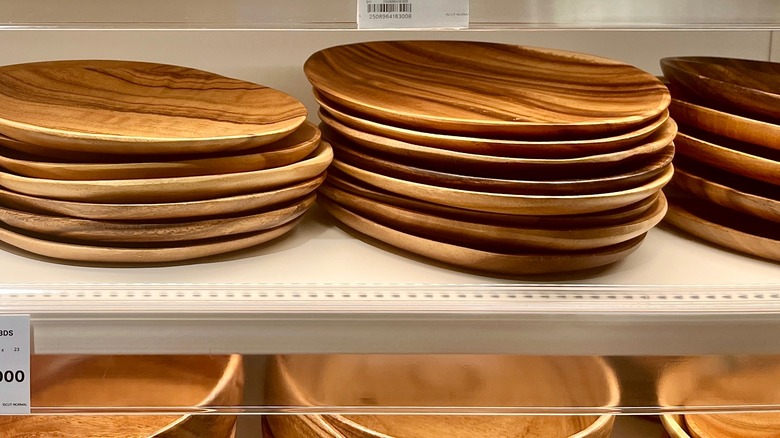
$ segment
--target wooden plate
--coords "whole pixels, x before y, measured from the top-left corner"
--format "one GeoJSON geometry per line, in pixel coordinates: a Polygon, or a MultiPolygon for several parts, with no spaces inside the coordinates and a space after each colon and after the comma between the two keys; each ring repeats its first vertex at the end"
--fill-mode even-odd
{"type": "Polygon", "coordinates": [[[570,251],[591,249],[614,245],[644,234],[663,219],[666,211],[666,199],[661,195],[645,215],[634,221],[609,227],[596,227],[590,228],[583,224],[569,229],[527,228],[520,226],[505,226],[472,222],[450,217],[441,217],[380,202],[341,190],[326,183],[320,187],[319,192],[334,202],[365,218],[400,230],[404,230],[416,235],[457,245],[511,252],[526,251],[530,249],[570,251]]]}
{"type": "Polygon", "coordinates": [[[717,102],[730,108],[741,110],[749,114],[756,114],[776,120],[780,120],[780,63],[730,58],[710,57],[673,57],[660,60],[664,75],[673,84],[702,98],[717,102]]]}
{"type": "Polygon", "coordinates": [[[480,136],[519,136],[569,138],[594,138],[631,130],[659,116],[669,105],[670,97],[667,89],[657,78],[636,68],[616,61],[578,53],[491,43],[456,41],[388,41],[359,43],[333,47],[315,53],[305,62],[304,71],[312,85],[327,98],[357,114],[394,124],[424,130],[480,136]]]}
{"type": "Polygon", "coordinates": [[[668,438],[691,438],[686,429],[685,428],[685,420],[682,415],[676,414],[666,414],[661,416],[661,421],[667,434],[668,438]]]}
{"type": "Polygon", "coordinates": [[[679,132],[675,142],[679,154],[688,158],[732,173],[772,184],[780,185],[780,150],[762,148],[733,140],[711,136],[698,131],[679,132]]]}
{"type": "Polygon", "coordinates": [[[673,185],[699,198],[730,209],[774,222],[780,222],[780,189],[774,185],[762,183],[713,169],[687,162],[683,165],[680,160],[676,160],[675,174],[673,178],[673,185]]]}
{"type": "Polygon", "coordinates": [[[306,109],[297,99],[271,88],[190,68],[143,62],[103,60],[74,60],[30,63],[0,67],[0,131],[7,136],[28,143],[73,151],[120,154],[149,154],[196,153],[248,149],[278,140],[296,129],[306,119],[306,109]]]}
{"type": "Polygon", "coordinates": [[[623,259],[635,250],[643,240],[644,235],[613,246],[584,251],[557,252],[543,251],[516,253],[494,252],[451,244],[418,236],[397,230],[365,218],[324,198],[320,198],[318,202],[339,221],[362,234],[411,253],[459,267],[494,274],[517,276],[571,272],[599,267],[611,264],[623,259]]]}
{"type": "Polygon", "coordinates": [[[331,147],[327,142],[321,142],[315,151],[304,160],[286,166],[255,171],[216,175],[164,178],[106,180],[56,180],[33,178],[0,172],[0,184],[8,189],[19,193],[53,199],[72,201],[106,203],[163,203],[193,201],[258,192],[294,184],[314,177],[324,172],[332,160],[333,154],[331,147]]]}
{"type": "Polygon", "coordinates": [[[670,109],[673,118],[682,125],[691,127],[720,136],[773,149],[780,150],[780,125],[765,122],[727,113],[693,103],[677,99],[673,99],[670,109]]]}
{"type": "Polygon", "coordinates": [[[316,195],[310,194],[304,198],[281,206],[275,206],[274,209],[237,216],[222,217],[213,219],[182,222],[160,221],[148,222],[98,221],[58,216],[42,215],[0,207],[0,222],[14,228],[50,237],[56,240],[62,240],[88,242],[163,242],[190,241],[260,231],[276,227],[304,214],[314,202],[316,195]]]}
{"type": "Polygon", "coordinates": [[[98,158],[90,158],[74,154],[69,159],[61,160],[40,158],[26,153],[0,148],[0,166],[16,174],[37,178],[72,180],[104,180],[158,178],[210,175],[247,172],[290,165],[303,159],[316,149],[320,140],[320,133],[318,127],[306,122],[294,132],[280,140],[258,150],[244,151],[238,153],[200,156],[178,156],[170,160],[157,157],[132,155],[128,157],[108,156],[103,155],[98,158]]]}
{"type": "Polygon", "coordinates": [[[5,226],[0,227],[0,241],[32,253],[57,259],[100,264],[109,263],[149,264],[179,262],[221,254],[251,247],[270,241],[292,230],[303,219],[299,217],[274,228],[257,232],[191,242],[187,241],[170,243],[126,246],[102,246],[47,240],[38,235],[29,235],[5,226]]]}
{"type": "MultiPolygon", "coordinates": [[[[241,356],[108,356],[32,355],[31,360],[31,372],[36,376],[31,385],[32,405],[38,408],[88,406],[133,408],[137,406],[183,408],[238,405],[242,401],[244,370],[241,356]]],[[[124,415],[0,416],[0,428],[4,437],[47,437],[70,438],[96,437],[113,438],[191,438],[195,436],[226,438],[231,436],[237,417],[229,415],[124,415]]]]}
{"type": "Polygon", "coordinates": [[[188,202],[148,204],[108,204],[86,203],[53,200],[24,195],[0,189],[0,205],[15,209],[37,213],[69,216],[79,218],[99,220],[126,220],[149,221],[167,219],[198,218],[242,213],[284,203],[304,196],[314,191],[325,180],[325,173],[315,178],[287,187],[268,191],[230,197],[188,202]]]}
{"type": "Polygon", "coordinates": [[[780,235],[776,223],[766,221],[708,204],[697,199],[670,197],[668,210],[665,221],[672,225],[705,241],[747,254],[780,262],[780,235]]]}
{"type": "MultiPolygon", "coordinates": [[[[636,146],[669,122],[669,110],[663,111],[660,116],[632,131],[619,135],[593,138],[588,140],[545,140],[498,139],[458,136],[420,130],[407,129],[352,115],[342,110],[335,104],[329,101],[314,90],[314,95],[321,107],[320,119],[334,128],[357,141],[367,141],[376,143],[379,136],[382,143],[392,140],[451,151],[480,155],[489,155],[501,157],[530,158],[574,158],[585,157],[628,149],[636,146]]],[[[674,139],[674,133],[666,131],[667,139],[665,144],[669,144],[674,139]]]]}
{"type": "Polygon", "coordinates": [[[685,420],[688,428],[693,438],[707,438],[711,437],[728,438],[762,438],[780,436],[780,415],[776,412],[764,413],[757,412],[753,413],[707,414],[686,415],[685,420]]]}
{"type": "Polygon", "coordinates": [[[374,187],[378,187],[401,195],[443,205],[486,212],[525,215],[559,215],[593,213],[623,207],[646,198],[659,191],[672,177],[673,169],[671,165],[656,179],[642,186],[623,191],[573,196],[551,196],[504,194],[471,191],[440,187],[403,180],[368,171],[334,159],[333,167],[374,187]]]}

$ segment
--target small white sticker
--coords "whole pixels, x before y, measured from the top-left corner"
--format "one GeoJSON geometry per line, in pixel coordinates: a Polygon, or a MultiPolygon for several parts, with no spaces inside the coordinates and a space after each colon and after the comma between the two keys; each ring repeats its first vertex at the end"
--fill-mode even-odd
{"type": "Polygon", "coordinates": [[[0,414],[30,414],[30,320],[29,315],[0,315],[0,414]]]}
{"type": "Polygon", "coordinates": [[[399,29],[403,28],[426,29],[459,29],[468,28],[469,22],[469,0],[357,0],[357,21],[359,29],[399,29]]]}

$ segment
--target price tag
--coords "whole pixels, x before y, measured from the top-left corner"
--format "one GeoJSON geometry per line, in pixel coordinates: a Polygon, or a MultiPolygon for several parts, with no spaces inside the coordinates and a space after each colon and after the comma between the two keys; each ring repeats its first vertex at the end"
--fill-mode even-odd
{"type": "Polygon", "coordinates": [[[0,315],[0,414],[30,414],[30,407],[30,315],[0,315]]]}
{"type": "Polygon", "coordinates": [[[469,0],[358,0],[357,22],[359,29],[395,29],[406,28],[429,29],[456,29],[467,28],[469,24],[469,0]]]}

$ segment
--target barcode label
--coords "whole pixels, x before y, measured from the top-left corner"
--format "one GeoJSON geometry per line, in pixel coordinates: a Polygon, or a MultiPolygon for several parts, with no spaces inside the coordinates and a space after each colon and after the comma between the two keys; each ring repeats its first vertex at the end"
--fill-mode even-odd
{"type": "Polygon", "coordinates": [[[382,3],[380,4],[367,4],[367,11],[369,14],[374,13],[412,13],[412,3],[382,3]]]}
{"type": "Polygon", "coordinates": [[[379,29],[410,28],[429,29],[433,28],[446,29],[460,29],[468,27],[469,19],[469,0],[358,0],[357,9],[357,23],[359,29],[379,29]]]}

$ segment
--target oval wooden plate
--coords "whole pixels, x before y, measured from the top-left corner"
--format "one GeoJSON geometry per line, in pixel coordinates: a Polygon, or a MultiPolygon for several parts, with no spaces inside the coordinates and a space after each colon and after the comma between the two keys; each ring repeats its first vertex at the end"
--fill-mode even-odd
{"type": "Polygon", "coordinates": [[[644,239],[644,235],[616,245],[587,251],[553,252],[546,251],[515,253],[494,252],[455,245],[410,234],[367,219],[325,198],[320,198],[318,202],[339,221],[362,234],[408,252],[462,268],[500,275],[532,275],[571,272],[605,266],[623,259],[635,250],[644,239]]]}
{"type": "Polygon", "coordinates": [[[353,112],[390,123],[424,130],[480,136],[512,136],[592,138],[629,130],[658,117],[669,105],[670,97],[667,89],[658,79],[646,72],[616,61],[578,53],[491,43],[456,41],[388,41],[359,43],[333,47],[315,53],[303,64],[306,76],[316,89],[327,98],[353,112]]]}
{"type": "Polygon", "coordinates": [[[732,58],[710,57],[699,57],[693,56],[664,58],[660,62],[665,77],[673,84],[705,99],[717,102],[730,108],[736,108],[750,114],[756,114],[780,121],[780,63],[732,58]]]}
{"type": "Polygon", "coordinates": [[[304,214],[314,202],[316,195],[310,194],[304,198],[271,210],[256,212],[247,215],[223,217],[213,219],[182,222],[161,221],[149,222],[99,221],[58,216],[42,215],[0,207],[0,222],[20,230],[36,233],[58,240],[71,240],[85,242],[169,242],[205,239],[260,231],[281,225],[304,214]]]}
{"type": "Polygon", "coordinates": [[[319,192],[334,202],[370,220],[382,223],[396,229],[409,231],[416,235],[463,246],[483,247],[510,252],[527,250],[530,248],[567,251],[592,249],[617,244],[641,235],[648,231],[662,220],[666,211],[666,199],[661,195],[649,211],[642,217],[630,222],[609,227],[597,227],[589,228],[583,225],[569,229],[527,228],[520,226],[504,226],[472,222],[455,218],[437,216],[380,202],[341,190],[326,183],[320,187],[319,192]]]}
{"type": "Polygon", "coordinates": [[[685,415],[685,420],[693,438],[708,438],[712,437],[725,438],[764,438],[780,436],[780,414],[774,412],[766,413],[756,412],[754,413],[708,414],[685,415]]]}
{"type": "Polygon", "coordinates": [[[678,133],[675,142],[679,154],[688,158],[732,173],[772,184],[780,185],[780,151],[771,149],[763,149],[724,138],[712,138],[703,133],[692,131],[678,133]]]}
{"type": "MultiPolygon", "coordinates": [[[[561,140],[538,141],[515,139],[496,139],[460,136],[403,128],[352,115],[339,109],[337,105],[327,100],[314,90],[314,97],[321,106],[320,119],[346,135],[360,139],[365,138],[369,141],[377,142],[377,136],[383,144],[389,140],[396,140],[421,146],[427,146],[444,150],[479,155],[490,155],[499,157],[532,158],[580,158],[628,149],[641,144],[647,137],[656,132],[669,121],[669,111],[665,110],[656,118],[634,130],[627,133],[613,136],[599,137],[587,140],[561,140]]],[[[667,144],[673,140],[674,134],[667,131],[667,144]]]]}
{"type": "Polygon", "coordinates": [[[147,264],[179,262],[222,254],[252,247],[267,242],[283,235],[292,230],[303,218],[299,217],[282,225],[263,231],[193,242],[187,241],[140,246],[102,246],[47,240],[37,236],[23,234],[16,229],[11,229],[4,226],[0,227],[0,241],[32,253],[56,259],[100,264],[109,263],[147,264]]]}
{"type": "Polygon", "coordinates": [[[150,221],[168,219],[207,217],[242,213],[284,203],[304,196],[314,191],[325,180],[325,173],[315,178],[290,186],[264,192],[221,198],[175,203],[141,204],[108,204],[86,203],[53,200],[24,195],[0,189],[0,205],[20,210],[44,214],[51,214],[97,220],[123,220],[150,221]]]}
{"type": "Polygon", "coordinates": [[[671,165],[658,177],[645,185],[622,191],[573,196],[555,196],[519,195],[479,192],[440,187],[407,181],[372,172],[344,163],[339,160],[333,160],[333,167],[372,186],[377,187],[402,195],[444,205],[460,208],[498,213],[525,215],[559,215],[593,213],[623,207],[646,198],[659,191],[672,177],[673,169],[671,165]]]}
{"type": "Polygon", "coordinates": [[[24,142],[73,151],[120,154],[151,154],[196,153],[248,149],[278,140],[297,128],[306,119],[306,109],[298,100],[282,92],[260,85],[190,68],[143,62],[103,60],[74,60],[30,63],[0,67],[0,131],[7,136],[24,142]]]}
{"type": "Polygon", "coordinates": [[[147,156],[130,156],[132,160],[119,161],[106,156],[97,159],[78,161],[84,158],[80,155],[75,155],[66,160],[48,160],[21,152],[0,149],[0,167],[20,175],[37,178],[71,180],[107,180],[182,177],[236,173],[254,171],[290,165],[303,159],[316,149],[321,137],[318,127],[306,122],[293,133],[259,150],[243,151],[238,153],[202,156],[183,156],[170,160],[147,156]]]}
{"type": "Polygon", "coordinates": [[[304,160],[285,166],[264,170],[217,175],[164,178],[110,180],[53,180],[26,177],[0,172],[0,185],[19,193],[59,200],[106,203],[163,203],[193,201],[250,193],[277,188],[309,179],[324,172],[332,160],[333,154],[332,149],[327,142],[321,142],[317,149],[304,160]]]}

